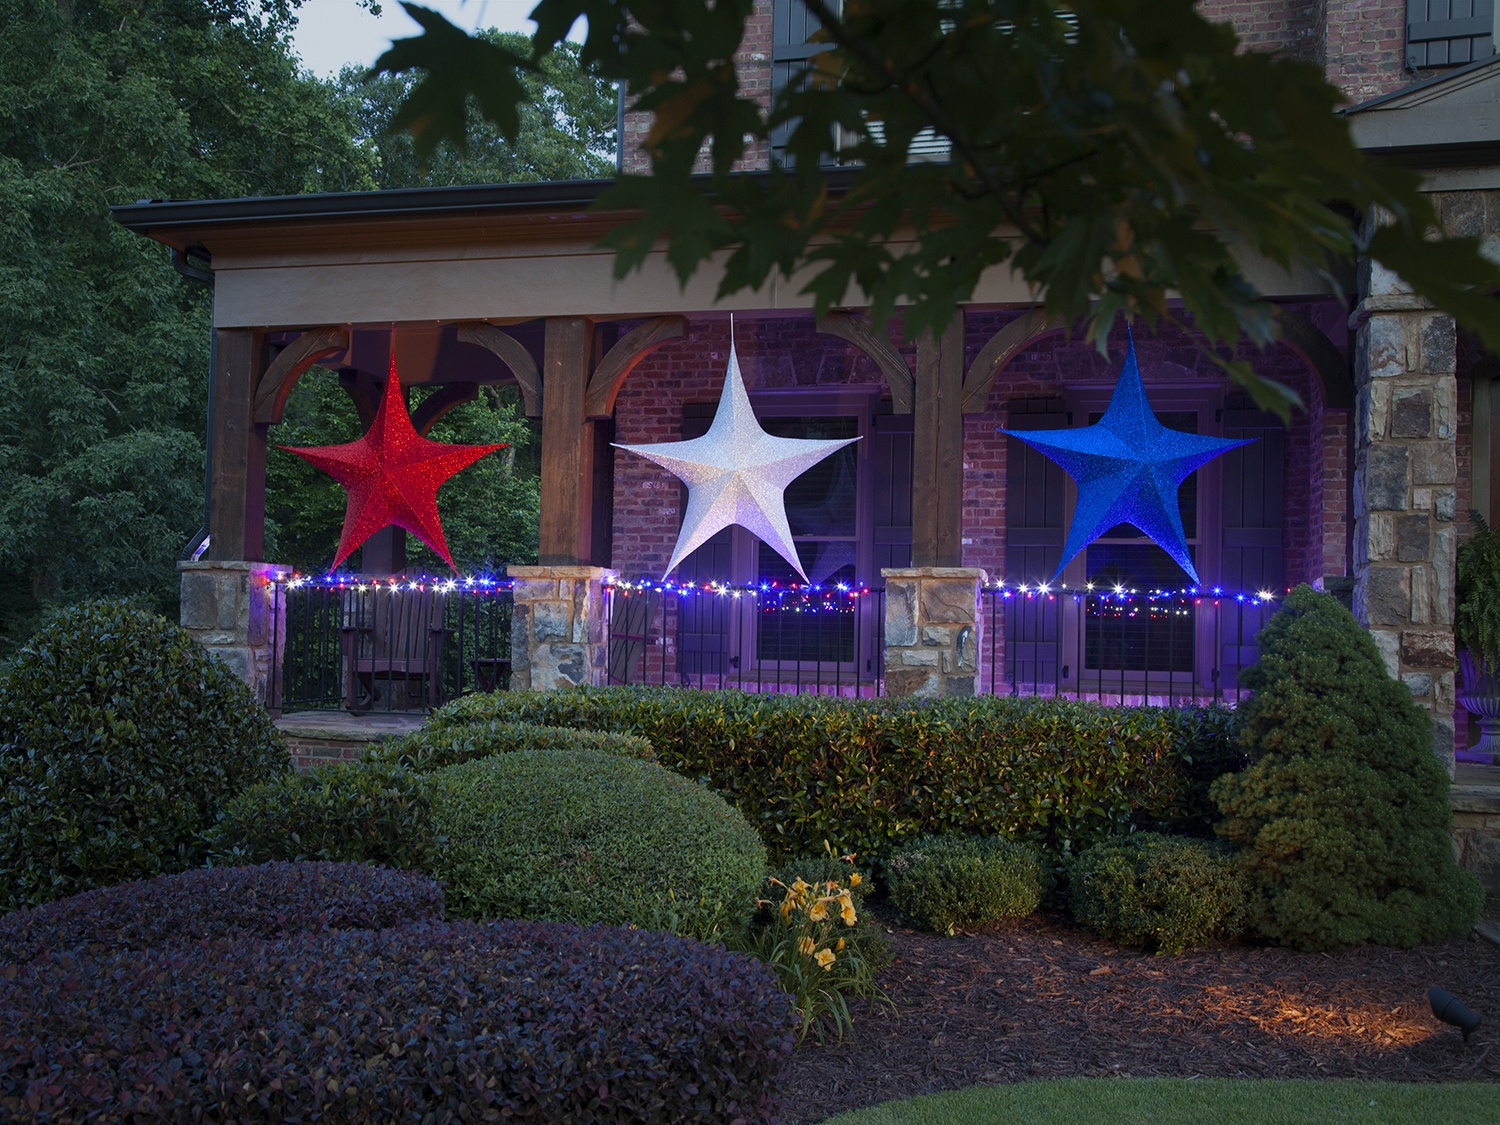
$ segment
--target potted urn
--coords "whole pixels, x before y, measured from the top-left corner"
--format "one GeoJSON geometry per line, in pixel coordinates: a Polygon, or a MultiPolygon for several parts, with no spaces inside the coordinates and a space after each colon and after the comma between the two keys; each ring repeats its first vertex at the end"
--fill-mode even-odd
{"type": "Polygon", "coordinates": [[[1494,764],[1500,757],[1500,538],[1477,512],[1471,514],[1474,530],[1457,551],[1457,602],[1454,631],[1459,654],[1460,680],[1456,694],[1457,701],[1478,720],[1482,736],[1477,744],[1456,753],[1457,759],[1494,764]]]}

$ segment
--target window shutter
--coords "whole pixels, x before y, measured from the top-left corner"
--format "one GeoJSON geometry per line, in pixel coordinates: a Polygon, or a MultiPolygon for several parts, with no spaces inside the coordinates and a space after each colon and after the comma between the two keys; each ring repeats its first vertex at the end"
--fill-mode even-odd
{"type": "MultiPolygon", "coordinates": [[[[1029,585],[1050,581],[1061,557],[1064,540],[1066,474],[1061,467],[1018,439],[1008,437],[1006,484],[1006,548],[1005,581],[1012,586],[1023,581],[1029,585]]],[[[1048,611],[1044,601],[1019,599],[1006,604],[1004,629],[1007,679],[1017,683],[1061,684],[1069,675],[1061,666],[1061,614],[1048,611]]],[[[1060,398],[1015,399],[1008,404],[1007,428],[1027,430],[1064,428],[1069,421],[1060,398]]]]}
{"type": "Polygon", "coordinates": [[[1407,46],[1406,65],[1413,69],[1455,66],[1485,59],[1495,54],[1495,0],[1407,0],[1407,46]]]}
{"type": "MultiPolygon", "coordinates": [[[[809,37],[818,31],[820,26],[801,0],[775,0],[773,8],[772,64],[771,85],[773,99],[777,97],[809,59],[828,48],[826,44],[808,42],[809,37]]],[[[771,143],[774,157],[779,160],[794,126],[792,121],[779,126],[772,132],[771,143]]]]}
{"type": "Polygon", "coordinates": [[[878,583],[880,569],[910,567],[912,558],[913,415],[876,415],[871,430],[871,464],[873,473],[874,515],[872,574],[865,579],[872,584],[878,583]]]}

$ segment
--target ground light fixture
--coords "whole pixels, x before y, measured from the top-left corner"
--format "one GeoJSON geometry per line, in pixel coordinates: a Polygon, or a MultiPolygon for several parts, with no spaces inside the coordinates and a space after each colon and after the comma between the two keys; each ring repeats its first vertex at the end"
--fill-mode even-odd
{"type": "Polygon", "coordinates": [[[1482,1023],[1482,1017],[1473,1011],[1453,994],[1439,987],[1431,987],[1427,994],[1433,1013],[1439,1020],[1457,1027],[1461,1030],[1466,1045],[1470,1036],[1482,1023]]]}

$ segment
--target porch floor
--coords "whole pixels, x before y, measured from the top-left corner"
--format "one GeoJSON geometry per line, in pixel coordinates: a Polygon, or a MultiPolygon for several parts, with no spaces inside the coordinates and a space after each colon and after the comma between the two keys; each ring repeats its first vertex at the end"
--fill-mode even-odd
{"type": "Polygon", "coordinates": [[[275,720],[276,727],[286,736],[344,742],[371,742],[412,733],[426,721],[426,715],[419,712],[370,713],[355,715],[343,710],[291,712],[275,720]]]}

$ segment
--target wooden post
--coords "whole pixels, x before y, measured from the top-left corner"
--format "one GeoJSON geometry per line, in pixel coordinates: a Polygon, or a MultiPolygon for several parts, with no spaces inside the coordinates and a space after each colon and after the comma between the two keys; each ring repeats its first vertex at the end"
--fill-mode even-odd
{"type": "Polygon", "coordinates": [[[961,308],[941,337],[923,336],[918,342],[914,400],[913,519],[913,567],[957,567],[961,565],[962,505],[963,470],[962,465],[963,428],[962,403],[964,372],[964,316],[961,308]]]}
{"type": "Polygon", "coordinates": [[[254,329],[221,329],[217,331],[217,365],[213,374],[214,393],[210,512],[210,543],[205,557],[210,560],[262,561],[264,551],[264,516],[267,427],[253,421],[255,391],[262,365],[262,332],[254,329]]]}
{"type": "Polygon", "coordinates": [[[578,317],[556,317],[546,320],[543,372],[541,478],[539,529],[539,563],[544,566],[577,566],[591,562],[593,449],[592,427],[586,424],[584,409],[592,359],[593,327],[589,319],[578,317]]]}

